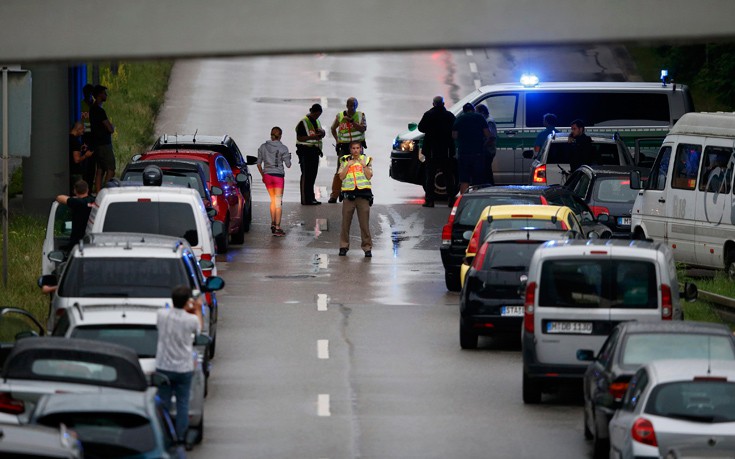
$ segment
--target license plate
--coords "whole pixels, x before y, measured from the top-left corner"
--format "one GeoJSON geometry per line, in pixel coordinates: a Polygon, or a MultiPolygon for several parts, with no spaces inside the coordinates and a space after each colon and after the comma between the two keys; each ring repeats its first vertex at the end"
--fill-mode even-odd
{"type": "Polygon", "coordinates": [[[631,224],[631,218],[627,217],[619,217],[618,220],[618,225],[623,226],[630,226],[631,224]]]}
{"type": "Polygon", "coordinates": [[[524,314],[524,307],[522,306],[504,306],[502,307],[501,308],[501,316],[523,316],[524,314]]]}
{"type": "Polygon", "coordinates": [[[592,334],[592,323],[588,322],[548,322],[546,326],[546,333],[558,333],[581,334],[592,334]]]}

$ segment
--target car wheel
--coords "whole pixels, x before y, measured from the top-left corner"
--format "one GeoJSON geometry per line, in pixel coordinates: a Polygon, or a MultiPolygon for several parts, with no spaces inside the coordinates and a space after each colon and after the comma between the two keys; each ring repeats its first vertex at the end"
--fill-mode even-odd
{"type": "Polygon", "coordinates": [[[728,276],[731,281],[735,279],[735,255],[728,253],[727,256],[726,269],[728,276]]]}
{"type": "Polygon", "coordinates": [[[445,280],[446,288],[450,291],[459,292],[461,289],[461,282],[458,275],[451,274],[447,271],[445,271],[445,280]]]}
{"type": "Polygon", "coordinates": [[[588,424],[588,416],[586,406],[584,409],[584,438],[587,440],[592,440],[594,437],[592,431],[589,429],[588,424]]]}
{"type": "Polygon", "coordinates": [[[216,347],[216,343],[217,337],[216,333],[215,333],[208,347],[208,355],[209,359],[210,359],[214,358],[216,347]]]}
{"type": "Polygon", "coordinates": [[[593,457],[596,459],[602,459],[608,457],[609,453],[610,445],[608,439],[600,439],[597,430],[597,425],[596,420],[593,420],[594,429],[593,434],[593,457]]]}
{"type": "Polygon", "coordinates": [[[198,425],[190,427],[189,430],[190,431],[188,435],[195,435],[193,443],[197,444],[201,443],[204,437],[204,413],[202,413],[202,416],[198,425]]]}
{"type": "Polygon", "coordinates": [[[531,378],[524,371],[523,376],[522,384],[523,400],[524,404],[540,404],[542,395],[541,385],[540,381],[535,381],[531,378]]]}
{"type": "Polygon", "coordinates": [[[245,231],[245,224],[246,224],[245,220],[245,216],[243,214],[243,218],[240,227],[238,231],[232,235],[231,239],[231,243],[235,244],[240,245],[244,243],[245,231]]]}
{"type": "Polygon", "coordinates": [[[478,334],[468,327],[463,319],[460,318],[460,344],[462,349],[476,349],[478,345],[478,334]]]}
{"type": "Polygon", "coordinates": [[[217,252],[223,254],[227,252],[229,247],[229,223],[230,225],[229,219],[229,215],[224,222],[224,232],[217,238],[216,242],[217,248],[217,252]]]}
{"type": "Polygon", "coordinates": [[[252,199],[248,199],[248,204],[246,207],[247,211],[245,216],[245,212],[244,211],[243,222],[244,220],[243,227],[243,232],[249,232],[251,226],[252,218],[252,199]]]}

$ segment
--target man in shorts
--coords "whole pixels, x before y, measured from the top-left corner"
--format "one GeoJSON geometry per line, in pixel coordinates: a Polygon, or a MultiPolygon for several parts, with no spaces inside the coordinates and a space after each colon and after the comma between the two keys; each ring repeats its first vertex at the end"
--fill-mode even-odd
{"type": "Polygon", "coordinates": [[[116,163],[112,143],[112,135],[115,131],[115,127],[109,120],[103,106],[108,96],[106,87],[101,85],[96,85],[93,93],[95,101],[90,110],[90,115],[91,132],[95,147],[94,149],[97,162],[97,170],[95,180],[95,187],[96,193],[100,191],[103,185],[115,176],[116,163]]]}

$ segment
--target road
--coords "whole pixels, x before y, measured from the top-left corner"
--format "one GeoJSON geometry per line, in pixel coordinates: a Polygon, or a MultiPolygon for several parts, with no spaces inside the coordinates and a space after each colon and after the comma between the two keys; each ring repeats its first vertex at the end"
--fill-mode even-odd
{"type": "Polygon", "coordinates": [[[397,133],[428,109],[433,95],[442,95],[452,103],[481,84],[516,80],[522,71],[535,70],[548,80],[621,80],[633,78],[615,48],[570,48],[475,50],[267,57],[181,61],[175,66],[167,99],[157,123],[156,133],[231,134],[246,154],[253,154],[275,124],[284,129],[284,143],[294,151],[295,125],[315,101],[325,106],[321,121],[327,128],[350,95],[357,97],[368,121],[368,152],[375,160],[375,204],[370,212],[374,246],[372,260],[363,258],[355,221],[351,250],[347,257],[337,257],[341,205],[325,203],[336,157],[328,144],[317,179],[319,206],[299,206],[298,163],[287,171],[283,222],[286,238],[271,237],[267,195],[255,168],[254,222],[243,246],[217,257],[218,269],[228,284],[219,295],[221,309],[217,348],[206,406],[205,440],[188,456],[195,458],[489,458],[589,457],[592,447],[583,439],[581,401],[574,386],[536,406],[524,406],[521,399],[521,357],[518,343],[482,341],[479,351],[461,351],[458,340],[458,294],[446,292],[438,247],[448,208],[422,209],[423,191],[417,186],[395,182],[388,177],[390,144],[397,133]]]}

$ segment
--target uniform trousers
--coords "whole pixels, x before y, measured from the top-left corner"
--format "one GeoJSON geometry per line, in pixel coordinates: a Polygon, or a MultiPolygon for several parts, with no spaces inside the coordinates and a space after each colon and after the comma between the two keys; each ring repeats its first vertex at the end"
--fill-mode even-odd
{"type": "Polygon", "coordinates": [[[357,213],[361,236],[361,249],[364,251],[372,250],[372,240],[369,225],[370,208],[369,199],[358,197],[353,200],[346,198],[343,200],[342,215],[342,221],[340,237],[340,248],[349,248],[350,242],[350,229],[355,210],[357,210],[357,213]]]}
{"type": "Polygon", "coordinates": [[[319,159],[322,154],[321,150],[317,147],[298,145],[296,152],[299,159],[299,163],[301,171],[300,190],[301,200],[301,204],[310,204],[317,199],[315,197],[314,187],[318,171],[319,163],[319,159]]]}

